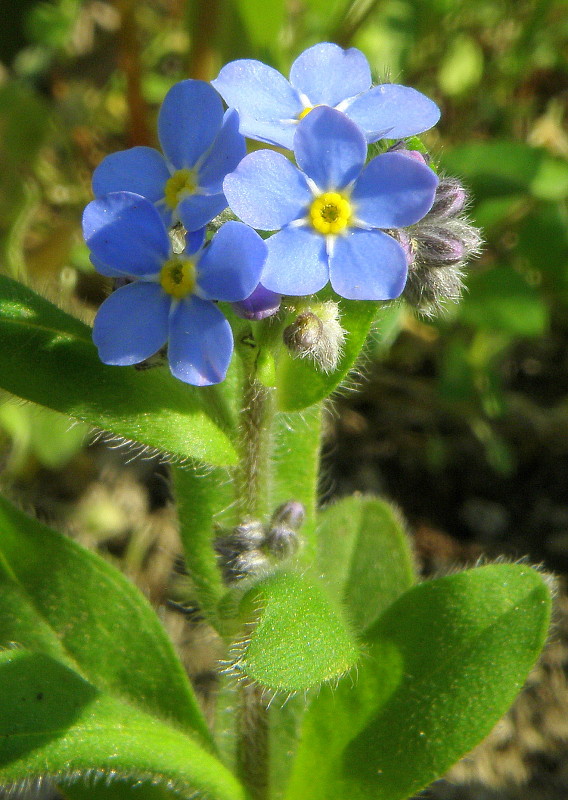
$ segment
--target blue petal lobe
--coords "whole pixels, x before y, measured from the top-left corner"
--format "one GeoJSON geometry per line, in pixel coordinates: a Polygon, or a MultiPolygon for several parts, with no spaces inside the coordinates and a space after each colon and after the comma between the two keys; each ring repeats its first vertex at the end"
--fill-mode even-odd
{"type": "Polygon", "coordinates": [[[93,201],[86,206],[83,215],[83,232],[85,240],[95,259],[110,268],[126,275],[139,276],[152,275],[159,271],[164,260],[168,258],[170,246],[167,232],[159,212],[150,201],[136,194],[128,192],[114,192],[93,201]]]}
{"type": "Polygon", "coordinates": [[[185,254],[190,255],[194,254],[204,246],[206,235],[206,228],[204,227],[199,230],[188,232],[185,238],[185,254]]]}
{"type": "Polygon", "coordinates": [[[93,331],[93,340],[98,349],[100,359],[107,364],[123,366],[135,364],[140,362],[156,353],[166,343],[168,332],[168,316],[171,303],[171,298],[163,292],[159,284],[151,282],[136,281],[113,292],[101,305],[95,319],[93,331]]]}
{"type": "Polygon", "coordinates": [[[246,153],[246,144],[244,138],[239,132],[239,123],[238,112],[229,109],[225,114],[222,128],[198,169],[198,182],[200,187],[206,189],[209,194],[222,192],[222,182],[226,174],[234,170],[246,153]]]}
{"type": "Polygon", "coordinates": [[[357,177],[364,165],[367,152],[367,144],[361,131],[341,112],[324,106],[313,110],[299,123],[294,140],[294,151],[298,165],[317,185],[321,191],[343,188],[357,177]]]}
{"type": "Polygon", "coordinates": [[[330,260],[330,278],[332,287],[339,295],[348,299],[363,300],[382,300],[393,299],[399,296],[405,285],[407,274],[407,264],[403,249],[393,238],[381,231],[370,231],[354,230],[346,236],[340,236],[336,238],[333,254],[330,260]]]}
{"type": "Polygon", "coordinates": [[[290,73],[290,83],[298,90],[306,95],[312,105],[321,104],[335,106],[341,101],[363,92],[371,86],[371,75],[368,63],[363,53],[355,48],[344,50],[336,44],[322,43],[313,46],[302,53],[292,65],[290,73]]]}
{"type": "Polygon", "coordinates": [[[158,135],[164,153],[176,169],[193,168],[198,160],[211,146],[221,127],[223,119],[223,110],[221,98],[209,84],[203,81],[188,79],[175,84],[167,93],[158,116],[158,135]]]}
{"type": "Polygon", "coordinates": [[[182,200],[177,207],[176,212],[187,231],[193,232],[203,227],[227,207],[227,201],[223,192],[211,195],[201,194],[195,194],[189,195],[182,200]]]}
{"type": "Polygon", "coordinates": [[[108,155],[95,169],[92,180],[93,191],[96,197],[100,197],[111,192],[122,191],[129,191],[142,195],[154,203],[163,197],[165,185],[171,175],[163,155],[151,147],[138,146],[108,155]]]}
{"type": "Polygon", "coordinates": [[[439,179],[430,168],[401,153],[392,152],[379,155],[369,162],[356,183],[351,196],[356,218],[362,222],[373,227],[384,228],[402,227],[416,223],[428,212],[432,205],[439,179]]]}
{"type": "Polygon", "coordinates": [[[295,127],[283,123],[284,120],[295,120],[303,107],[297,92],[278,71],[258,61],[245,59],[231,62],[222,68],[217,78],[212,83],[230,108],[236,109],[239,113],[241,133],[246,136],[290,148],[295,127]]]}
{"type": "Polygon", "coordinates": [[[438,122],[440,115],[439,109],[435,103],[423,94],[409,87],[393,84],[384,84],[372,88],[357,98],[344,109],[346,114],[365,132],[369,143],[385,137],[395,139],[419,134],[429,129],[438,122]]]}
{"type": "Polygon", "coordinates": [[[256,228],[264,230],[276,230],[292,221],[305,215],[312,196],[304,176],[284,155],[268,150],[261,150],[250,154],[243,159],[235,171],[226,176],[223,184],[224,192],[230,207],[244,222],[256,228]]]}
{"type": "Polygon", "coordinates": [[[203,252],[197,267],[197,286],[204,297],[211,300],[238,301],[249,297],[259,282],[267,252],[267,245],[256,232],[245,224],[234,221],[228,221],[219,230],[203,252]]]}
{"type": "Polygon", "coordinates": [[[127,277],[125,273],[121,271],[108,266],[91,254],[90,256],[90,260],[94,267],[96,271],[103,275],[107,277],[118,278],[123,278],[127,277]]]}
{"type": "Polygon", "coordinates": [[[170,315],[168,355],[170,370],[175,377],[187,383],[198,386],[204,386],[218,383],[224,379],[233,352],[233,338],[230,325],[219,309],[212,303],[192,295],[178,303],[170,315]]]}
{"type": "Polygon", "coordinates": [[[307,228],[288,227],[267,239],[268,255],[262,275],[262,284],[268,289],[279,294],[297,296],[315,293],[325,286],[329,278],[328,260],[324,237],[307,228]]]}

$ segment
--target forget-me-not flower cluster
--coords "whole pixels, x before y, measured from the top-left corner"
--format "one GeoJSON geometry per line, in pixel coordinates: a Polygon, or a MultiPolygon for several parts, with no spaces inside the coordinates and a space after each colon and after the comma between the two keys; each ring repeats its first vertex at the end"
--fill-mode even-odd
{"type": "Polygon", "coordinates": [[[289,82],[275,70],[255,60],[239,60],[226,65],[212,84],[186,79],[168,91],[158,117],[158,136],[162,149],[136,147],[106,156],[93,175],[94,201],[84,210],[84,234],[97,270],[124,283],[103,303],[96,317],[93,337],[104,363],[126,365],[142,362],[167,344],[170,369],[175,377],[194,385],[210,385],[224,379],[233,351],[232,330],[217,301],[231,302],[236,313],[254,321],[277,312],[282,295],[311,295],[329,283],[337,294],[348,299],[383,300],[399,297],[405,285],[409,265],[400,230],[419,221],[431,208],[439,180],[425,163],[400,152],[384,152],[367,163],[368,144],[383,139],[401,139],[424,132],[438,121],[439,110],[431,100],[409,87],[387,84],[372,86],[370,68],[362,52],[325,42],[305,50],[292,65],[289,82]],[[292,151],[289,156],[266,148],[246,155],[245,136],[292,151]],[[172,229],[182,227],[185,249],[173,245],[172,229]],[[226,208],[241,220],[218,223],[226,208]],[[217,231],[209,241],[205,229],[214,219],[217,231]],[[264,242],[256,230],[270,233],[264,242]]]}

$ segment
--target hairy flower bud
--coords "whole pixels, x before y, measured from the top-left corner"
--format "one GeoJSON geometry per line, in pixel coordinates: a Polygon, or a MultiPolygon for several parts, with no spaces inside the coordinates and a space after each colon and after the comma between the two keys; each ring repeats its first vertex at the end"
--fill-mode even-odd
{"type": "Polygon", "coordinates": [[[445,177],[440,179],[436,192],[434,202],[428,214],[429,219],[443,220],[455,217],[463,211],[467,203],[468,197],[467,192],[458,179],[450,177],[445,177]]]}
{"type": "Polygon", "coordinates": [[[270,528],[267,537],[267,548],[272,555],[279,560],[283,560],[292,556],[297,550],[299,546],[299,540],[297,532],[291,528],[281,523],[270,528]]]}
{"type": "Polygon", "coordinates": [[[339,321],[340,317],[338,304],[332,301],[315,304],[305,311],[299,314],[296,318],[284,331],[283,340],[293,356],[304,358],[308,358],[313,361],[315,366],[327,373],[335,369],[341,355],[345,337],[345,333],[339,321]]]}
{"type": "Polygon", "coordinates": [[[294,530],[298,530],[303,524],[305,517],[305,509],[302,503],[292,500],[284,503],[279,506],[274,513],[271,519],[271,525],[283,524],[294,530]]]}

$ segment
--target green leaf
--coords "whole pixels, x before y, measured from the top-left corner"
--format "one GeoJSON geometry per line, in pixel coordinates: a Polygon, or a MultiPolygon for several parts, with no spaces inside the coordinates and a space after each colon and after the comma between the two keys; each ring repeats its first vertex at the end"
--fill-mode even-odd
{"type": "Polygon", "coordinates": [[[341,316],[339,321],[346,333],[342,356],[336,369],[328,374],[319,370],[307,359],[293,358],[283,349],[277,368],[277,402],[281,411],[298,411],[320,401],[332,393],[345,378],[359,356],[379,307],[379,303],[368,301],[353,301],[340,299],[339,303],[341,316]]]}
{"type": "Polygon", "coordinates": [[[494,141],[490,142],[479,142],[462,145],[442,155],[441,164],[448,172],[463,177],[477,199],[514,194],[520,191],[528,193],[532,183],[539,171],[543,156],[543,151],[517,141],[494,141]]]}
{"type": "Polygon", "coordinates": [[[256,627],[245,642],[236,646],[233,654],[235,670],[263,686],[273,689],[291,692],[305,690],[338,677],[348,671],[354,664],[358,656],[358,648],[338,612],[330,603],[322,587],[293,572],[280,572],[261,581],[245,594],[242,603],[243,613],[250,622],[256,622],[256,627]]]}
{"type": "Polygon", "coordinates": [[[173,473],[181,540],[183,545],[186,567],[193,584],[199,604],[210,623],[217,627],[217,604],[225,592],[213,545],[215,515],[225,508],[230,506],[232,501],[232,487],[227,473],[219,468],[210,470],[205,474],[191,467],[179,467],[173,469],[173,473]]]}
{"type": "Polygon", "coordinates": [[[538,336],[545,332],[549,323],[547,306],[537,289],[533,286],[517,271],[508,266],[496,266],[487,272],[471,277],[468,283],[468,290],[460,306],[459,316],[460,320],[476,327],[521,336],[538,336]]]}
{"type": "Polygon", "coordinates": [[[238,8],[251,42],[255,47],[264,51],[274,52],[280,31],[284,22],[285,5],[284,0],[236,0],[238,8]]]}
{"type": "Polygon", "coordinates": [[[211,738],[184,670],[155,614],[141,593],[119,572],[96,555],[20,512],[0,496],[0,644],[7,646],[11,643],[52,656],[84,675],[92,684],[129,702],[132,706],[175,722],[178,726],[198,734],[204,742],[211,745],[211,738]]]}
{"type": "Polygon", "coordinates": [[[415,583],[416,577],[409,538],[405,531],[400,515],[391,505],[377,498],[356,496],[343,499],[323,511],[320,515],[318,529],[318,570],[334,600],[346,607],[349,618],[357,630],[367,629],[395,599],[415,583]]]}
{"type": "Polygon", "coordinates": [[[16,395],[113,433],[166,451],[180,457],[197,459],[217,465],[235,463],[236,454],[225,429],[230,427],[229,415],[225,414],[215,387],[204,390],[189,386],[173,378],[167,370],[156,368],[142,372],[130,367],[107,366],[100,362],[88,326],[67,314],[23,285],[5,276],[0,276],[0,387],[16,395]]]}
{"type": "Polygon", "coordinates": [[[47,655],[18,650],[0,652],[0,784],[6,785],[46,777],[62,782],[77,780],[80,776],[99,777],[112,781],[122,778],[140,778],[175,789],[185,798],[197,791],[215,800],[244,800],[245,794],[238,782],[219,761],[193,740],[158,719],[140,711],[132,705],[99,690],[80,675],[47,655]]]}
{"type": "Polygon", "coordinates": [[[513,701],[540,652],[547,635],[551,602],[549,590],[539,573],[524,565],[490,565],[424,583],[408,590],[385,613],[368,633],[366,655],[360,662],[355,685],[346,679],[334,690],[324,686],[304,718],[294,770],[286,796],[287,800],[303,800],[308,784],[311,800],[404,800],[437,778],[485,736],[513,701]]]}

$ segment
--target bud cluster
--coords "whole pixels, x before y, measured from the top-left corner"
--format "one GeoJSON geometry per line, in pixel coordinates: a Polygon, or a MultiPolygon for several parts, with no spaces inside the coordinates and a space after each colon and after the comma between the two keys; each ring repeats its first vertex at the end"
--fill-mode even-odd
{"type": "Polygon", "coordinates": [[[219,535],[215,541],[214,546],[225,583],[230,585],[249,577],[270,571],[274,563],[284,561],[293,556],[299,547],[298,530],[304,521],[305,513],[303,505],[296,501],[288,501],[277,508],[267,525],[257,520],[247,520],[230,530],[219,535]]]}
{"type": "MultiPolygon", "coordinates": [[[[479,253],[482,241],[478,229],[471,224],[465,212],[468,204],[468,193],[456,177],[441,177],[437,187],[433,204],[429,212],[415,225],[396,231],[395,235],[405,252],[408,266],[408,277],[402,296],[422,313],[430,315],[440,311],[447,300],[459,300],[463,291],[464,268],[468,260],[479,253]]],[[[417,151],[405,150],[396,144],[393,148],[416,160],[421,160],[427,163],[428,157],[417,151]]]]}

